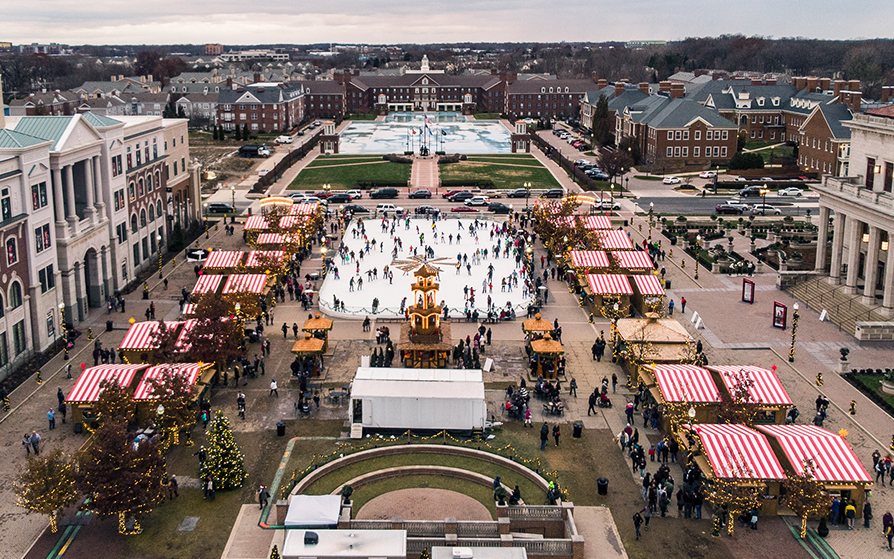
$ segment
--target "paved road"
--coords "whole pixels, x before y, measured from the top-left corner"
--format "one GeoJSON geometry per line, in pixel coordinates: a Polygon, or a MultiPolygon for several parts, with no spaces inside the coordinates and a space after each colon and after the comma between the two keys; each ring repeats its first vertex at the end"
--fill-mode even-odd
{"type": "MultiPolygon", "coordinates": [[[[687,214],[712,214],[717,205],[722,204],[729,200],[738,200],[735,196],[726,197],[716,196],[701,197],[697,196],[682,196],[670,197],[644,196],[637,199],[637,205],[643,210],[647,211],[650,203],[654,203],[655,212],[662,213],[687,214]]],[[[792,198],[766,197],[766,204],[778,208],[786,215],[805,215],[807,209],[811,209],[811,215],[818,215],[818,205],[817,199],[805,199],[796,201],[792,198]]],[[[746,204],[754,204],[761,203],[760,199],[754,198],[741,201],[746,204]]]]}

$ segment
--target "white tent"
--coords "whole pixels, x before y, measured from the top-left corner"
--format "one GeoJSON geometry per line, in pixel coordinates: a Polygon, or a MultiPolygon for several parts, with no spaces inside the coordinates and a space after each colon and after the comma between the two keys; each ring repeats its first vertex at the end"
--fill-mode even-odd
{"type": "Polygon", "coordinates": [[[314,531],[318,543],[305,543],[306,530],[287,529],[282,554],[283,559],[304,558],[367,558],[398,559],[406,557],[406,530],[324,530],[314,531]]]}
{"type": "Polygon", "coordinates": [[[320,527],[337,526],[341,508],[341,497],[337,495],[291,495],[285,522],[285,526],[320,527]]]}
{"type": "Polygon", "coordinates": [[[361,424],[364,429],[379,429],[460,430],[467,431],[483,428],[487,413],[484,395],[484,386],[481,370],[443,369],[358,368],[351,390],[351,404],[349,412],[353,424],[361,424]]]}

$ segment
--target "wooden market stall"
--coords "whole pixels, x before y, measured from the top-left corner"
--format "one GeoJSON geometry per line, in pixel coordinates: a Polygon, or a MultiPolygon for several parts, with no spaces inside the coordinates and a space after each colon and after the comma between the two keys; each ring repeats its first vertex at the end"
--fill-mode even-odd
{"type": "Polygon", "coordinates": [[[765,435],[743,425],[721,424],[693,424],[683,426],[680,432],[676,433],[681,449],[689,455],[705,476],[709,484],[713,479],[726,479],[744,487],[755,487],[763,490],[763,499],[758,513],[765,515],[776,515],[781,483],[786,477],[785,471],[765,435]]]}
{"type": "Polygon", "coordinates": [[[752,366],[706,366],[712,372],[716,385],[720,388],[722,397],[726,401],[733,401],[739,386],[746,388],[751,401],[759,404],[759,412],[754,423],[773,424],[784,424],[787,412],[793,403],[774,371],[752,366]]]}
{"type": "MultiPolygon", "coordinates": [[[[628,354],[622,355],[624,363],[629,363],[628,355],[636,356],[633,360],[638,363],[661,364],[667,364],[678,363],[689,358],[694,350],[692,345],[693,339],[678,321],[671,319],[661,319],[657,313],[646,313],[645,318],[618,319],[617,324],[617,331],[620,343],[628,354]]],[[[639,371],[628,371],[628,375],[637,375],[639,371]]]]}
{"type": "Polygon", "coordinates": [[[157,321],[133,322],[119,346],[120,351],[127,362],[147,362],[149,351],[158,348],[157,337],[163,329],[173,329],[180,332],[184,323],[179,321],[169,322],[157,321]]]}
{"type": "Polygon", "coordinates": [[[232,274],[227,276],[221,275],[208,274],[200,276],[192,292],[193,299],[197,300],[203,297],[219,297],[233,301],[241,306],[241,314],[252,318],[260,313],[260,302],[267,297],[272,288],[268,283],[268,274],[232,274]]]}
{"type": "Polygon", "coordinates": [[[149,366],[145,364],[106,364],[85,369],[80,375],[64,402],[70,406],[73,429],[75,433],[80,433],[84,428],[84,423],[88,421],[91,428],[96,428],[93,424],[96,418],[93,412],[93,405],[97,402],[102,391],[101,385],[104,380],[114,381],[132,393],[136,382],[137,374],[149,366]]]}
{"type": "Polygon", "coordinates": [[[320,312],[316,312],[313,318],[306,320],[302,328],[303,332],[309,332],[315,338],[324,340],[323,349],[324,354],[328,349],[328,336],[333,327],[333,320],[322,316],[320,312]]]}
{"type": "Polygon", "coordinates": [[[177,364],[161,364],[150,367],[143,375],[133,394],[133,399],[137,405],[137,416],[141,425],[145,424],[156,416],[159,397],[153,394],[153,386],[150,381],[154,379],[164,380],[174,375],[180,375],[184,377],[189,385],[193,387],[192,395],[192,401],[197,403],[207,385],[203,380],[204,373],[212,369],[213,363],[179,363],[177,364]]]}
{"type": "Polygon", "coordinates": [[[550,379],[554,379],[565,372],[561,369],[559,361],[564,353],[564,349],[561,343],[556,340],[552,339],[551,334],[547,333],[541,338],[532,340],[529,344],[531,352],[531,378],[536,378],[541,375],[545,378],[550,379]]]}
{"type": "Polygon", "coordinates": [[[861,518],[867,491],[872,484],[872,479],[867,472],[854,452],[842,436],[812,425],[759,425],[755,427],[767,435],[771,446],[789,475],[804,475],[805,469],[809,463],[815,479],[823,484],[830,495],[854,501],[857,518],[861,518]]]}
{"type": "Polygon", "coordinates": [[[281,250],[270,250],[268,251],[249,251],[243,265],[246,271],[253,273],[263,273],[269,271],[272,265],[277,268],[281,267],[285,262],[285,252],[281,250]]]}
{"type": "MultiPolygon", "coordinates": [[[[668,365],[646,365],[639,368],[639,378],[645,385],[652,397],[659,406],[667,406],[688,407],[690,413],[695,412],[693,420],[699,423],[714,423],[717,419],[717,412],[721,399],[720,394],[709,371],[694,365],[668,365]]],[[[663,427],[666,432],[671,430],[668,414],[663,414],[663,427]]]]}
{"type": "Polygon", "coordinates": [[[554,324],[542,318],[542,314],[536,313],[534,319],[529,319],[522,322],[522,329],[525,334],[531,334],[532,336],[539,335],[541,336],[548,333],[552,333],[554,330],[554,324]]]}
{"type": "Polygon", "coordinates": [[[612,260],[621,271],[627,273],[638,273],[651,272],[655,270],[655,266],[647,252],[638,250],[614,250],[609,252],[612,260]]]}
{"type": "Polygon", "coordinates": [[[599,246],[602,250],[615,251],[632,251],[634,248],[629,236],[624,230],[597,230],[596,233],[599,246]]]}
{"type": "Polygon", "coordinates": [[[654,312],[661,309],[662,305],[662,300],[665,295],[665,291],[657,277],[652,274],[647,275],[633,275],[629,277],[632,279],[633,294],[631,298],[631,304],[643,316],[650,312],[654,312]]]}
{"type": "Polygon", "coordinates": [[[594,315],[605,306],[613,306],[616,302],[622,312],[622,316],[629,316],[630,300],[633,290],[627,277],[619,274],[587,274],[586,278],[589,290],[588,295],[592,295],[594,315]]]}
{"type": "Polygon", "coordinates": [[[301,245],[300,238],[298,235],[277,233],[259,233],[254,241],[255,244],[265,250],[274,250],[281,249],[285,245],[301,245]]]}
{"type": "Polygon", "coordinates": [[[212,273],[234,272],[240,264],[245,253],[241,251],[212,250],[205,261],[202,267],[204,274],[212,273]]]}
{"type": "Polygon", "coordinates": [[[291,352],[296,355],[298,359],[304,362],[305,369],[309,369],[313,372],[312,376],[320,376],[324,367],[323,359],[325,340],[313,337],[310,332],[305,332],[304,338],[296,341],[293,345],[291,352]]]}
{"type": "MultiPolygon", "coordinates": [[[[441,320],[442,308],[439,302],[439,284],[436,280],[441,269],[436,266],[426,262],[418,266],[413,272],[415,280],[411,286],[413,303],[407,310],[409,321],[402,323],[397,347],[405,368],[446,368],[452,348],[451,322],[441,320]]],[[[398,269],[410,269],[415,263],[410,261],[402,267],[398,265],[398,269]]]]}

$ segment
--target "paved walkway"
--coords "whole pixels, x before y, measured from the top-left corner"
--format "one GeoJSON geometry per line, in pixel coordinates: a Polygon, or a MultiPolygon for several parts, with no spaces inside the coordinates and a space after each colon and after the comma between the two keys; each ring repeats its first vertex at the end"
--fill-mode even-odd
{"type": "Polygon", "coordinates": [[[435,192],[439,185],[439,171],[436,157],[414,157],[412,165],[410,182],[412,190],[419,189],[424,189],[435,192]]]}

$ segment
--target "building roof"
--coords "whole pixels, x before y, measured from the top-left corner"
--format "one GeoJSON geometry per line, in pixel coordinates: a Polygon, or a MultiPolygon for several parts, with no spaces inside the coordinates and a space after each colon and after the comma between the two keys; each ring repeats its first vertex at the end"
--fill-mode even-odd
{"type": "Polygon", "coordinates": [[[842,436],[812,425],[760,425],[756,428],[776,439],[796,474],[803,475],[808,461],[812,462],[813,474],[816,480],[822,482],[838,482],[851,483],[856,482],[871,483],[872,479],[868,474],[858,458],[842,436]]]}
{"type": "Polygon", "coordinates": [[[352,398],[371,397],[383,397],[387,398],[408,397],[423,399],[453,399],[466,400],[473,399],[484,400],[484,386],[481,369],[416,369],[394,368],[358,368],[354,379],[351,393],[352,398]]]}
{"type": "Polygon", "coordinates": [[[651,112],[650,116],[642,121],[652,128],[660,129],[688,127],[694,120],[703,120],[708,126],[716,128],[737,129],[737,125],[729,120],[719,115],[717,111],[709,109],[691,99],[681,98],[667,100],[659,110],[651,112]]]}
{"type": "Polygon", "coordinates": [[[721,398],[710,372],[703,368],[693,365],[669,365],[649,365],[645,368],[651,369],[665,402],[674,403],[721,403],[721,398]]]}
{"type": "Polygon", "coordinates": [[[655,344],[689,344],[693,339],[680,323],[672,319],[657,319],[620,318],[617,322],[617,329],[621,339],[629,343],[649,342],[655,344]]]}
{"type": "Polygon", "coordinates": [[[783,468],[772,449],[766,436],[743,425],[721,424],[696,424],[688,428],[700,437],[704,451],[715,477],[720,478],[763,480],[781,480],[786,477],[783,468]]]}
{"type": "Polygon", "coordinates": [[[52,150],[59,148],[59,141],[62,139],[72,122],[80,117],[76,116],[26,116],[21,118],[15,126],[15,131],[32,136],[53,142],[52,150]]]}
{"type": "Polygon", "coordinates": [[[82,113],[82,118],[96,128],[102,128],[125,124],[123,122],[109,117],[90,112],[82,113]]]}
{"type": "Polygon", "coordinates": [[[29,147],[45,143],[47,140],[5,128],[0,130],[0,149],[17,149],[29,147]]]}
{"type": "Polygon", "coordinates": [[[839,103],[822,104],[817,107],[826,119],[834,139],[850,139],[851,135],[851,130],[843,125],[842,122],[853,120],[853,114],[851,110],[847,105],[839,103]]]}
{"type": "Polygon", "coordinates": [[[65,401],[69,403],[88,403],[97,401],[102,391],[101,385],[104,380],[114,381],[122,387],[128,388],[137,372],[149,366],[148,364],[108,364],[88,368],[81,373],[65,401]]]}
{"type": "Polygon", "coordinates": [[[298,354],[317,354],[322,353],[325,344],[325,340],[313,337],[310,332],[306,332],[304,338],[296,341],[293,345],[291,352],[298,354]]]}
{"type": "Polygon", "coordinates": [[[589,286],[593,294],[602,295],[632,295],[633,291],[627,276],[618,274],[587,274],[586,278],[589,286]]]}
{"type": "Polygon", "coordinates": [[[775,405],[786,406],[792,405],[792,401],[774,372],[770,370],[753,366],[707,366],[709,370],[716,372],[721,378],[725,387],[734,397],[738,386],[750,382],[751,386],[746,388],[753,402],[771,406],[775,405]]]}
{"type": "Polygon", "coordinates": [[[153,386],[148,382],[152,379],[163,379],[172,376],[176,374],[184,376],[188,385],[193,385],[198,380],[199,374],[204,370],[214,365],[211,363],[206,364],[196,363],[181,363],[179,364],[163,364],[154,366],[148,369],[144,374],[133,395],[133,400],[144,400],[159,399],[159,396],[153,394],[153,386]]]}
{"type": "Polygon", "coordinates": [[[218,102],[221,104],[244,103],[275,104],[282,103],[294,93],[301,93],[300,87],[296,88],[289,88],[281,87],[277,84],[265,84],[242,85],[239,90],[222,89],[219,94],[218,102]]]}
{"type": "Polygon", "coordinates": [[[871,109],[864,111],[868,115],[884,117],[890,118],[894,118],[894,104],[884,106],[871,109]]]}

